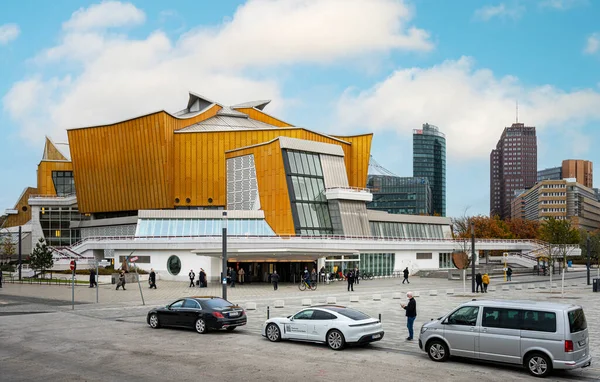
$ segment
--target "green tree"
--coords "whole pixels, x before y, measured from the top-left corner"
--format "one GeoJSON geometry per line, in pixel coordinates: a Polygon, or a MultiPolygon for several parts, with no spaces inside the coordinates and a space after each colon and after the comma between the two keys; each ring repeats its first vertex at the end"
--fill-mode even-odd
{"type": "Polygon", "coordinates": [[[552,274],[555,261],[554,258],[560,258],[563,262],[563,267],[566,266],[568,251],[568,245],[576,244],[580,244],[580,233],[577,229],[573,227],[570,220],[561,220],[550,217],[552,218],[545,219],[540,226],[540,239],[549,243],[548,252],[548,256],[551,274],[552,274]]]}
{"type": "Polygon", "coordinates": [[[46,270],[52,268],[54,264],[52,253],[52,250],[49,249],[44,239],[45,238],[40,238],[30,257],[30,265],[32,269],[37,270],[44,274],[46,270]]]}
{"type": "Polygon", "coordinates": [[[592,259],[592,263],[596,263],[596,260],[600,254],[600,231],[598,230],[591,232],[581,229],[580,232],[580,246],[582,253],[582,258],[587,260],[587,242],[588,236],[590,239],[590,250],[591,248],[590,258],[592,259]]]}

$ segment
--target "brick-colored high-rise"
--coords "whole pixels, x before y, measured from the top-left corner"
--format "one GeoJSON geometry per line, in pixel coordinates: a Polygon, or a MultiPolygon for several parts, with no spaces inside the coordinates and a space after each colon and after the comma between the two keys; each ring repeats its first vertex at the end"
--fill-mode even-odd
{"type": "Polygon", "coordinates": [[[583,160],[574,160],[570,159],[562,161],[562,178],[575,178],[577,182],[589,188],[593,188],[593,165],[591,161],[583,160]]]}
{"type": "Polygon", "coordinates": [[[505,128],[497,145],[490,155],[490,216],[498,215],[502,219],[511,217],[511,201],[513,200],[515,191],[533,187],[537,180],[537,140],[535,127],[526,126],[522,123],[515,123],[505,128]]]}

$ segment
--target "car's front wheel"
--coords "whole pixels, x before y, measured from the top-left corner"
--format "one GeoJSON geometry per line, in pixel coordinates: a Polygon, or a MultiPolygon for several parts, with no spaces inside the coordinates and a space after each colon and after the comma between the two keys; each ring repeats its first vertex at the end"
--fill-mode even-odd
{"type": "Polygon", "coordinates": [[[202,318],[198,318],[196,321],[195,325],[195,329],[198,333],[203,334],[205,334],[206,333],[208,328],[207,329],[206,323],[202,318]]]}
{"type": "Polygon", "coordinates": [[[277,342],[281,340],[281,332],[277,324],[271,323],[267,325],[266,332],[266,338],[272,342],[277,342]]]}
{"type": "Polygon", "coordinates": [[[157,314],[153,313],[149,318],[149,324],[151,328],[156,329],[160,327],[160,323],[157,314]]]}
{"type": "Polygon", "coordinates": [[[428,343],[427,348],[427,352],[431,360],[438,362],[446,362],[449,357],[449,350],[447,345],[443,341],[435,340],[428,343]]]}
{"type": "Polygon", "coordinates": [[[551,361],[547,355],[540,353],[533,353],[527,357],[525,361],[525,365],[531,375],[542,378],[546,377],[550,374],[552,370],[552,366],[551,361]]]}
{"type": "Polygon", "coordinates": [[[345,340],[343,334],[339,331],[334,329],[327,333],[327,345],[333,350],[341,350],[344,348],[345,344],[345,340]]]}

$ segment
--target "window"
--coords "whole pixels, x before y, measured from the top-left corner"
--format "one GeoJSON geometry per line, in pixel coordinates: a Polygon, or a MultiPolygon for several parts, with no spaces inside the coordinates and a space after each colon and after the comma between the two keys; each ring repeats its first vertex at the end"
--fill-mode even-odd
{"type": "Polygon", "coordinates": [[[515,329],[519,330],[521,327],[521,311],[516,309],[512,309],[492,308],[486,307],[483,311],[482,326],[487,327],[501,328],[508,329],[515,329]]]}
{"type": "Polygon", "coordinates": [[[186,299],[183,305],[183,308],[198,309],[200,309],[200,307],[197,301],[190,299],[186,299]]]}
{"type": "Polygon", "coordinates": [[[325,235],[333,233],[333,229],[327,201],[325,195],[325,185],[319,155],[306,152],[284,150],[284,163],[286,171],[289,194],[293,212],[295,229],[298,235],[302,235],[310,232],[315,235],[325,235]]]}
{"type": "Polygon", "coordinates": [[[419,260],[428,260],[432,259],[432,253],[417,253],[416,255],[416,259],[419,260]]]}
{"type": "Polygon", "coordinates": [[[367,319],[371,318],[371,317],[364,313],[357,310],[346,308],[330,308],[328,309],[344,316],[356,321],[364,320],[367,319]]]}
{"type": "Polygon", "coordinates": [[[171,275],[177,275],[180,273],[181,269],[181,262],[178,256],[173,255],[168,258],[167,263],[167,269],[171,275]]]}
{"type": "Polygon", "coordinates": [[[296,320],[308,320],[312,319],[313,313],[315,311],[311,310],[304,310],[294,315],[293,319],[296,320]]]}
{"type": "Polygon", "coordinates": [[[57,196],[64,196],[76,193],[75,192],[75,185],[72,171],[52,171],[52,178],[54,185],[57,196]]]}
{"type": "Polygon", "coordinates": [[[338,318],[334,315],[330,313],[319,310],[315,310],[313,314],[312,319],[317,320],[331,320],[336,319],[338,318]]]}
{"type": "Polygon", "coordinates": [[[523,319],[521,327],[522,330],[536,331],[547,332],[556,332],[556,314],[552,312],[535,311],[529,310],[525,310],[523,313],[523,319]]]}
{"type": "Polygon", "coordinates": [[[447,319],[447,323],[451,325],[456,325],[475,326],[477,321],[478,311],[479,313],[479,307],[475,306],[466,306],[460,308],[451,314],[447,319]]]}
{"type": "Polygon", "coordinates": [[[570,331],[572,333],[576,333],[587,329],[587,324],[586,320],[585,315],[582,309],[578,309],[576,310],[568,312],[570,331]]]}
{"type": "Polygon", "coordinates": [[[228,301],[221,298],[214,298],[210,299],[202,300],[202,305],[210,309],[226,308],[232,306],[232,304],[228,301]]]}
{"type": "Polygon", "coordinates": [[[169,308],[172,309],[181,308],[183,306],[184,300],[179,300],[171,304],[169,308]]]}

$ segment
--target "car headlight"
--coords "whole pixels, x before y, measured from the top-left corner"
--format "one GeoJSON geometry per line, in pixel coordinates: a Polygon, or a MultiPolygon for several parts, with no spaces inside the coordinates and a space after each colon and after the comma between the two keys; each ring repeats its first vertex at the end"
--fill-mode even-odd
{"type": "Polygon", "coordinates": [[[427,331],[428,329],[428,328],[424,326],[422,327],[420,333],[421,331],[421,334],[427,331]]]}

